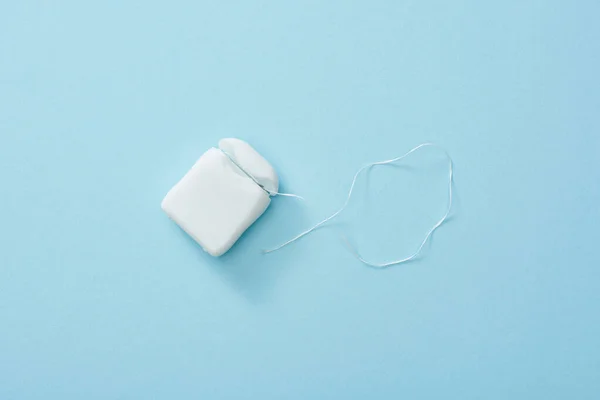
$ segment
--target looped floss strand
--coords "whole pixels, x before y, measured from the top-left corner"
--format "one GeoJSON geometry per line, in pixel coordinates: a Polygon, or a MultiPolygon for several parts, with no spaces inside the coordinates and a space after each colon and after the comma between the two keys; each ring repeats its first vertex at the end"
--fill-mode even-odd
{"type": "Polygon", "coordinates": [[[445,213],[441,218],[427,233],[415,252],[408,257],[387,262],[381,263],[376,263],[368,261],[361,256],[355,247],[350,244],[347,239],[343,236],[344,242],[353,256],[366,265],[375,268],[385,268],[408,262],[415,259],[421,252],[423,248],[433,234],[447,219],[450,213],[452,206],[453,195],[452,191],[453,181],[453,160],[447,151],[442,147],[434,143],[424,143],[417,146],[401,156],[392,159],[374,162],[361,167],[355,174],[345,201],[341,207],[331,215],[291,239],[272,249],[264,250],[263,253],[272,253],[294,242],[307,235],[338,216],[347,206],[352,196],[357,179],[363,171],[374,166],[394,163],[402,160],[411,154],[424,147],[435,147],[441,149],[448,160],[449,165],[448,188],[448,206],[445,213]]]}

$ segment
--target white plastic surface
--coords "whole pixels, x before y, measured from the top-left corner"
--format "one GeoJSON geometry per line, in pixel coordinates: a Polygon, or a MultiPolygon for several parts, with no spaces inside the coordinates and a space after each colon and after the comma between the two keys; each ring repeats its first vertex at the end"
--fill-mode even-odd
{"type": "MultiPolygon", "coordinates": [[[[192,168],[168,193],[162,203],[162,208],[171,219],[175,222],[209,253],[214,256],[219,256],[228,251],[248,227],[260,217],[270,203],[270,195],[242,171],[219,149],[212,148],[203,154],[192,168]]],[[[224,139],[219,142],[219,146],[262,185],[270,191],[276,192],[278,188],[278,178],[272,166],[255,150],[245,142],[238,139],[224,139]]]]}
{"type": "Polygon", "coordinates": [[[219,148],[231,156],[239,165],[243,167],[245,171],[253,176],[259,184],[263,185],[264,188],[270,192],[278,192],[278,178],[272,166],[257,152],[247,143],[239,139],[231,138],[219,140],[219,148]]]}

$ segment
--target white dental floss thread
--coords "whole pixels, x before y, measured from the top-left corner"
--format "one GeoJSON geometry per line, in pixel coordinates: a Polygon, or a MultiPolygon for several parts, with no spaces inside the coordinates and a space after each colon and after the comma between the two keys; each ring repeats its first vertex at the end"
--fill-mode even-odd
{"type": "MultiPolygon", "coordinates": [[[[388,160],[374,162],[361,167],[355,174],[346,199],[342,207],[331,215],[318,223],[309,229],[299,234],[293,238],[274,248],[269,250],[264,250],[263,253],[270,253],[278,250],[292,243],[315,230],[324,224],[338,216],[347,206],[353,193],[354,187],[358,177],[365,169],[378,165],[384,165],[400,161],[414,152],[424,147],[430,146],[439,148],[443,151],[447,158],[449,163],[448,198],[448,206],[446,212],[438,222],[428,231],[423,240],[415,252],[408,257],[388,262],[380,263],[374,263],[364,259],[352,245],[347,240],[343,235],[343,238],[351,253],[360,261],[366,265],[375,268],[384,268],[408,262],[414,259],[419,255],[423,248],[434,232],[437,229],[446,221],[450,213],[452,206],[453,165],[453,160],[444,148],[434,143],[424,143],[417,146],[402,156],[388,160]]],[[[294,195],[290,196],[299,197],[294,195]]]]}

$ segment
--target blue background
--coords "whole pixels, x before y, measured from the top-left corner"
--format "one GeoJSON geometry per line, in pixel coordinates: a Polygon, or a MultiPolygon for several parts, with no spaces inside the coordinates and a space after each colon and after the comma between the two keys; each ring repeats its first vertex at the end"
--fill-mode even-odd
{"type": "Polygon", "coordinates": [[[2,1],[0,12],[0,399],[434,399],[593,399],[600,392],[600,258],[598,247],[600,216],[600,78],[600,4],[596,1],[302,1],[189,1],[65,2],[2,1]],[[164,195],[207,148],[230,136],[246,139],[277,167],[284,190],[305,196],[306,203],[280,197],[226,257],[210,259],[160,211],[164,195]],[[424,150],[399,167],[378,168],[362,178],[351,206],[336,223],[279,252],[264,257],[259,250],[275,245],[326,216],[343,202],[354,171],[366,162],[398,156],[423,141],[435,141],[449,150],[456,163],[456,208],[418,261],[381,272],[363,266],[348,253],[339,237],[344,232],[373,262],[408,256],[446,206],[446,166],[440,151],[424,150]]]}

